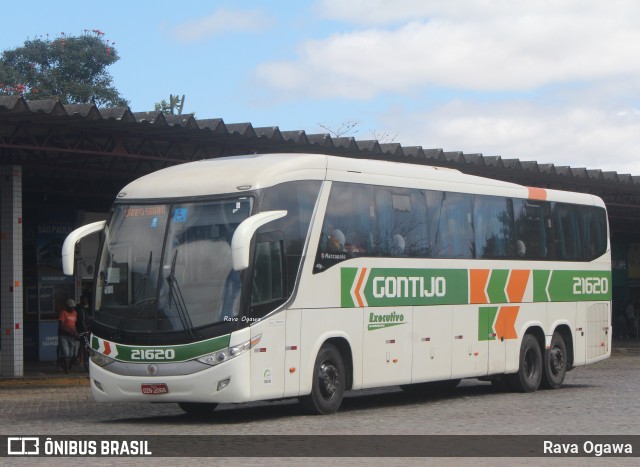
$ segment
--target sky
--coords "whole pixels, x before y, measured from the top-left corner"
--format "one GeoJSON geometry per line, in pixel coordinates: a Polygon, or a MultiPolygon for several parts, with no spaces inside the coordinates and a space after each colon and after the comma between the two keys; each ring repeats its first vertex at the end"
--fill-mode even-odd
{"type": "Polygon", "coordinates": [[[346,132],[357,139],[472,153],[640,175],[640,2],[634,0],[255,0],[182,1],[148,0],[103,2],[32,0],[27,4],[8,2],[2,6],[3,25],[0,29],[0,51],[19,47],[28,39],[82,34],[84,30],[100,29],[117,50],[121,59],[109,68],[114,84],[134,112],[149,111],[169,94],[185,96],[184,113],[194,113],[197,119],[221,118],[227,123],[249,122],[255,127],[279,127],[281,131],[304,130],[309,134],[346,132]]]}

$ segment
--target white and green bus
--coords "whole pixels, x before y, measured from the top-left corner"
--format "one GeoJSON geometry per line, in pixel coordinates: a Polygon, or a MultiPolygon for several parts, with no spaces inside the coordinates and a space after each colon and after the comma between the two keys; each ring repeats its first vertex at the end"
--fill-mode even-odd
{"type": "Polygon", "coordinates": [[[611,268],[607,219],[604,201],[592,195],[521,186],[436,167],[312,154],[271,154],[220,158],[178,165],[144,176],[126,186],[118,195],[107,221],[84,226],[69,235],[62,250],[65,273],[73,274],[75,242],[92,232],[100,232],[101,243],[95,281],[90,381],[96,401],[177,402],[187,412],[205,413],[220,404],[298,397],[313,412],[326,415],[338,410],[346,390],[398,385],[408,390],[454,387],[463,378],[479,378],[522,393],[561,386],[567,370],[610,357],[611,340],[611,268]]]}

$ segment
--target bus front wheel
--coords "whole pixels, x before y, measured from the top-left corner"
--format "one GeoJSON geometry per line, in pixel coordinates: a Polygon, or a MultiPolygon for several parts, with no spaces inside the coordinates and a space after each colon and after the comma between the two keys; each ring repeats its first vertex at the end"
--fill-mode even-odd
{"type": "Polygon", "coordinates": [[[320,415],[326,415],[334,413],[338,410],[341,404],[345,390],[346,376],[345,367],[342,356],[338,349],[334,346],[330,344],[325,344],[320,350],[316,358],[313,374],[313,380],[311,394],[300,399],[302,403],[309,412],[320,415]]]}
{"type": "Polygon", "coordinates": [[[522,340],[519,359],[519,369],[517,373],[508,375],[508,382],[511,389],[516,392],[532,392],[537,390],[541,382],[543,370],[543,361],[540,346],[536,338],[531,334],[525,334],[522,340]]]}
{"type": "Polygon", "coordinates": [[[544,360],[544,371],[542,381],[542,387],[549,389],[555,389],[560,387],[564,380],[567,369],[567,352],[564,340],[560,333],[554,332],[549,349],[545,351],[544,360]]]}

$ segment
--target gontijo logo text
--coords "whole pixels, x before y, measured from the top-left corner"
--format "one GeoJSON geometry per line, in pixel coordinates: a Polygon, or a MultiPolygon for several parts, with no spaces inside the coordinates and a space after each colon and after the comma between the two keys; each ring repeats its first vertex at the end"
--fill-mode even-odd
{"type": "Polygon", "coordinates": [[[373,307],[446,304],[464,303],[467,299],[467,271],[450,269],[398,269],[376,268],[341,268],[341,302],[343,307],[373,307]]]}

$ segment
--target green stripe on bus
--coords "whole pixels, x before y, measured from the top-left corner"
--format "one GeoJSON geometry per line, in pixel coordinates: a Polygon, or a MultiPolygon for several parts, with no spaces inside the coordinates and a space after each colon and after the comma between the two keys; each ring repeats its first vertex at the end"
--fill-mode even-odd
{"type": "Polygon", "coordinates": [[[551,279],[547,288],[550,301],[573,301],[596,300],[611,300],[611,273],[608,271],[572,271],[556,270],[551,273],[551,279]]]}
{"type": "Polygon", "coordinates": [[[131,346],[120,344],[116,344],[117,354],[116,359],[121,361],[145,363],[156,362],[156,363],[169,362],[177,362],[190,360],[227,348],[230,341],[230,334],[202,341],[188,344],[168,346],[131,346]]]}
{"type": "Polygon", "coordinates": [[[494,334],[493,326],[499,307],[495,306],[496,307],[480,307],[478,315],[478,340],[481,341],[495,340],[496,338],[494,334]]]}
{"type": "Polygon", "coordinates": [[[509,274],[509,270],[501,270],[493,269],[487,287],[487,292],[490,303],[506,303],[507,301],[506,291],[505,291],[509,274]]]}
{"type": "Polygon", "coordinates": [[[533,285],[534,289],[533,294],[533,298],[534,302],[544,302],[548,301],[547,293],[546,289],[548,281],[551,271],[547,270],[533,270],[533,285]]]}
{"type": "Polygon", "coordinates": [[[355,268],[342,268],[341,283],[341,307],[357,307],[357,300],[353,296],[352,291],[366,300],[366,305],[370,307],[464,304],[468,303],[468,271],[464,269],[411,269],[389,268],[372,268],[366,281],[362,286],[360,291],[353,283],[358,280],[359,274],[355,268]]]}
{"type": "MultiPolygon", "coordinates": [[[[364,268],[341,268],[341,306],[350,308],[362,306],[374,307],[469,304],[469,271],[465,269],[434,269],[372,268],[368,271],[364,268]]],[[[525,298],[525,302],[602,301],[611,301],[611,271],[562,270],[532,270],[533,297],[525,298]]],[[[505,291],[511,269],[493,269],[487,284],[487,296],[489,303],[510,303],[505,291]]]]}
{"type": "Polygon", "coordinates": [[[351,288],[355,281],[356,276],[359,268],[342,268],[341,271],[341,303],[343,307],[355,307],[358,305],[354,301],[351,296],[351,288]]]}

